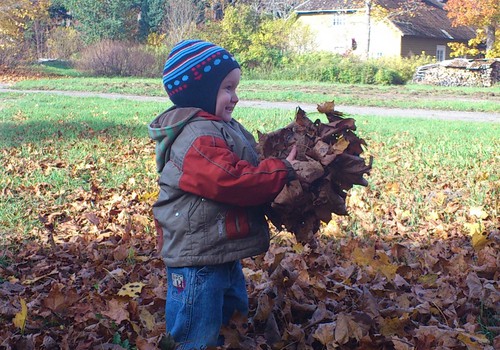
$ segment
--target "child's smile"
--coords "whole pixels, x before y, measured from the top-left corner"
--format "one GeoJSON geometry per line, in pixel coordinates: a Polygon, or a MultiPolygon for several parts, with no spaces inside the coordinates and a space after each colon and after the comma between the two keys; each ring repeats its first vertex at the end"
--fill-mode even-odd
{"type": "Polygon", "coordinates": [[[220,117],[225,121],[230,121],[232,118],[232,113],[239,99],[236,93],[236,90],[239,84],[241,76],[241,70],[237,68],[231,71],[224,79],[221,84],[218,93],[216,103],[216,116],[220,117]]]}

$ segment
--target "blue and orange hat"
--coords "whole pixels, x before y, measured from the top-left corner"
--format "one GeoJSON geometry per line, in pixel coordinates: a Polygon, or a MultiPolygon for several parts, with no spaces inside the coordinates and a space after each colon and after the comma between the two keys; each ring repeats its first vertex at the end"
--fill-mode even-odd
{"type": "Polygon", "coordinates": [[[169,55],[164,67],[163,76],[163,83],[170,99],[177,107],[195,107],[200,108],[209,113],[215,114],[216,102],[218,91],[222,81],[233,69],[241,67],[230,53],[223,48],[212,43],[200,40],[184,40],[175,45],[169,55]]]}

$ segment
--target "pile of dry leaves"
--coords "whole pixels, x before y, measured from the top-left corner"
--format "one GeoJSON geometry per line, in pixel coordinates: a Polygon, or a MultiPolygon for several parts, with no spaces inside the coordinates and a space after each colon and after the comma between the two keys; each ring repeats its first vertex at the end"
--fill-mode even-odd
{"type": "Polygon", "coordinates": [[[263,158],[273,157],[284,158],[288,155],[293,147],[297,148],[296,161],[293,165],[298,178],[287,184],[273,202],[267,214],[273,224],[278,228],[285,228],[296,235],[301,242],[309,242],[320,227],[321,222],[328,223],[332,217],[332,213],[339,215],[347,215],[346,201],[347,193],[354,185],[368,186],[364,175],[369,173],[372,166],[372,158],[368,165],[361,156],[365,142],[354,133],[356,129],[355,120],[351,118],[343,118],[341,112],[335,111],[333,101],[318,105],[318,111],[326,115],[329,123],[322,123],[319,118],[314,122],[310,120],[302,109],[298,108],[294,121],[287,126],[266,134],[259,133],[258,151],[263,158]]]}

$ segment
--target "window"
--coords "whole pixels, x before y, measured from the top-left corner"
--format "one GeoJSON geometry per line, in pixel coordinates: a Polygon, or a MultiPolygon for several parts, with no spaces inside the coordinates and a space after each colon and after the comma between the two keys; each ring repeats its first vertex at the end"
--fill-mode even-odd
{"type": "Polygon", "coordinates": [[[345,25],[345,15],[342,13],[335,13],[333,16],[333,20],[332,22],[333,26],[341,26],[345,25]]]}
{"type": "Polygon", "coordinates": [[[445,59],[446,55],[446,49],[444,45],[437,45],[436,50],[436,60],[438,61],[442,61],[445,59]]]}

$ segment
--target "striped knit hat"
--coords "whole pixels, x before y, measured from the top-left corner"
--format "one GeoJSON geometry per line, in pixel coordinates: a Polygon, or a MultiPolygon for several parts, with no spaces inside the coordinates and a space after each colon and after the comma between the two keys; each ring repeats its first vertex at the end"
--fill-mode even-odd
{"type": "Polygon", "coordinates": [[[195,107],[200,108],[209,113],[215,114],[216,102],[218,91],[222,80],[234,69],[240,67],[236,60],[224,49],[212,43],[199,40],[185,40],[175,45],[169,55],[164,67],[163,76],[163,83],[171,101],[178,107],[195,107]]]}

